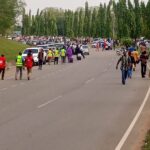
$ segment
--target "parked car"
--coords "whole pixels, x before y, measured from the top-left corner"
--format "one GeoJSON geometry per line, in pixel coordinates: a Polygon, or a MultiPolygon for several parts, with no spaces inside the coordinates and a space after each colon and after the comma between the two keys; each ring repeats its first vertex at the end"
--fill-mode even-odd
{"type": "Polygon", "coordinates": [[[56,48],[58,49],[62,49],[64,47],[64,43],[55,43],[56,48]]]}
{"type": "MultiPolygon", "coordinates": [[[[22,56],[25,61],[25,58],[27,55],[30,49],[31,52],[32,51],[33,58],[36,66],[37,64],[38,66],[38,55],[41,49],[42,48],[36,47],[34,48],[28,48],[23,51],[22,56]]],[[[43,64],[47,63],[46,62],[46,53],[44,50],[43,64]]]]}
{"type": "Polygon", "coordinates": [[[84,55],[89,55],[90,54],[88,45],[82,45],[81,48],[82,52],[83,50],[84,55]]]}
{"type": "Polygon", "coordinates": [[[48,50],[48,45],[46,44],[44,45],[37,45],[37,47],[41,48],[45,51],[46,50],[48,50]]]}
{"type": "Polygon", "coordinates": [[[99,42],[93,42],[91,46],[92,48],[96,48],[98,43],[99,42]]]}

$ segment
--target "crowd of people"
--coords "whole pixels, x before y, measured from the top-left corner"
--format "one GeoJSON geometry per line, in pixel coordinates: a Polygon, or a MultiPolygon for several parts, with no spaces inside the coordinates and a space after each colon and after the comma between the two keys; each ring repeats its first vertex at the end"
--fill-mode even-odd
{"type": "MultiPolygon", "coordinates": [[[[66,58],[68,59],[68,63],[73,63],[73,54],[75,53],[77,60],[81,60],[83,56],[84,59],[85,57],[85,56],[83,52],[80,48],[78,44],[76,48],[74,53],[73,47],[68,45],[67,49],[64,45],[64,47],[60,49],[57,49],[54,51],[51,49],[48,50],[47,55],[47,62],[49,66],[53,61],[54,63],[54,65],[58,65],[59,61],[62,64],[66,63],[66,58]],[[58,60],[61,59],[61,61],[58,60]]],[[[18,73],[19,75],[19,79],[22,80],[23,71],[25,68],[26,66],[27,74],[27,79],[30,80],[31,76],[32,69],[35,63],[32,55],[32,50],[28,50],[28,53],[24,60],[22,53],[23,52],[19,52],[18,56],[16,56],[16,61],[15,59],[16,65],[15,81],[16,80],[18,80],[18,73]]],[[[1,79],[4,80],[6,65],[6,58],[3,53],[0,58],[0,69],[1,79]]],[[[43,63],[44,52],[42,48],[38,54],[38,69],[41,70],[44,62],[43,63]]]]}
{"type": "MultiPolygon", "coordinates": [[[[119,59],[116,66],[116,69],[118,69],[119,62],[120,63],[121,63],[120,67],[122,80],[122,84],[125,85],[126,83],[126,79],[129,78],[131,79],[132,78],[132,74],[136,69],[137,64],[141,63],[141,77],[144,78],[146,77],[147,67],[148,66],[149,52],[148,53],[146,45],[145,43],[141,43],[140,46],[140,55],[137,49],[135,48],[134,50],[130,50],[130,48],[128,49],[124,48],[123,50],[123,54],[119,59]]],[[[149,78],[150,76],[150,71],[149,73],[149,78]]]]}
{"type": "MultiPolygon", "coordinates": [[[[123,52],[117,63],[116,68],[117,69],[118,69],[118,65],[121,63],[120,67],[122,76],[122,84],[125,85],[126,83],[126,79],[128,78],[132,78],[133,71],[137,70],[136,69],[137,64],[141,63],[141,77],[144,78],[146,77],[147,68],[148,64],[149,54],[147,50],[147,46],[144,42],[140,44],[140,54],[137,48],[123,48],[123,52]]],[[[62,65],[63,64],[67,62],[70,63],[73,63],[73,56],[75,53],[77,61],[78,60],[80,60],[85,58],[85,56],[82,50],[81,49],[80,45],[77,44],[75,48],[71,45],[64,46],[63,48],[54,50],[50,49],[48,50],[47,55],[47,62],[49,66],[53,62],[55,66],[56,64],[57,66],[60,61],[62,65]],[[58,60],[61,59],[61,61],[58,60]]],[[[27,79],[30,80],[31,76],[32,69],[35,63],[32,55],[32,51],[30,50],[29,50],[26,58],[24,60],[20,51],[17,57],[16,55],[16,67],[15,80],[18,80],[18,73],[19,75],[19,79],[22,80],[23,69],[26,67],[27,73],[27,79]]],[[[6,64],[6,59],[3,53],[0,57],[0,69],[1,79],[4,80],[6,64]]],[[[41,48],[40,52],[38,54],[38,69],[41,70],[42,70],[44,53],[43,49],[41,48]]],[[[149,75],[150,77],[150,72],[149,75]]]]}

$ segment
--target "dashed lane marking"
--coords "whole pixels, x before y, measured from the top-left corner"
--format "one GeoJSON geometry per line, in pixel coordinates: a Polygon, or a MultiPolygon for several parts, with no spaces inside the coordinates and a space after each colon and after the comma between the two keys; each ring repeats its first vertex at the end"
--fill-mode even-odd
{"type": "Polygon", "coordinates": [[[60,99],[61,98],[63,97],[61,96],[59,96],[45,103],[38,106],[37,108],[39,109],[44,107],[51,103],[52,103],[60,99]]]}
{"type": "Polygon", "coordinates": [[[10,87],[14,88],[18,86],[17,85],[15,84],[10,87]]]}
{"type": "Polygon", "coordinates": [[[84,83],[88,84],[95,80],[96,79],[92,78],[88,80],[84,83]]]}
{"type": "Polygon", "coordinates": [[[4,88],[0,89],[0,91],[4,91],[8,89],[7,88],[4,88]]]}

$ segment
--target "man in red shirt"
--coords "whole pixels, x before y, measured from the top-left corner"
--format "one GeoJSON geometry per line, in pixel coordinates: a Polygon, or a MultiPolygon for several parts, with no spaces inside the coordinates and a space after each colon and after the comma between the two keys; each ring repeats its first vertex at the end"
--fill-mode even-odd
{"type": "Polygon", "coordinates": [[[6,59],[4,55],[2,54],[0,57],[0,75],[2,73],[1,79],[4,80],[5,71],[6,65],[6,59]]]}
{"type": "Polygon", "coordinates": [[[31,51],[29,51],[27,57],[25,59],[25,65],[27,69],[27,79],[30,80],[30,75],[32,71],[32,69],[34,62],[31,51]]]}

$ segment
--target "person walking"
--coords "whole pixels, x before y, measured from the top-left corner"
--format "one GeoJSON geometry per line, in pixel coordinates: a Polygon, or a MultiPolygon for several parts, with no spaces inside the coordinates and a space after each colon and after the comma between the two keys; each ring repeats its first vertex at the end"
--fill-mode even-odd
{"type": "Polygon", "coordinates": [[[48,58],[48,65],[52,64],[51,63],[51,61],[53,57],[53,51],[50,49],[49,49],[47,54],[48,58]]]}
{"type": "Polygon", "coordinates": [[[62,64],[66,62],[66,52],[65,48],[62,48],[60,52],[62,64]]]}
{"type": "Polygon", "coordinates": [[[34,62],[34,61],[31,51],[29,51],[27,57],[25,59],[25,64],[27,71],[27,79],[30,80],[30,74],[32,73],[32,69],[34,62]]]}
{"type": "Polygon", "coordinates": [[[1,80],[4,80],[5,71],[6,65],[6,59],[3,53],[0,57],[0,68],[1,80]]]}
{"type": "Polygon", "coordinates": [[[20,51],[19,54],[16,58],[16,69],[15,80],[19,79],[18,78],[18,74],[20,71],[20,80],[22,80],[23,69],[24,63],[23,59],[22,54],[20,51]]]}
{"type": "Polygon", "coordinates": [[[99,52],[100,46],[99,42],[97,42],[96,45],[96,51],[99,52]]]}
{"type": "Polygon", "coordinates": [[[142,78],[145,78],[146,73],[147,69],[147,65],[148,55],[146,51],[142,51],[141,55],[140,55],[141,69],[141,74],[142,78]]]}
{"type": "Polygon", "coordinates": [[[39,68],[37,69],[42,70],[43,61],[44,55],[43,49],[41,49],[38,55],[38,62],[39,68]]]}
{"type": "Polygon", "coordinates": [[[134,58],[134,60],[133,71],[137,70],[136,69],[136,65],[139,61],[139,54],[137,50],[136,49],[131,53],[134,58]]]}
{"type": "Polygon", "coordinates": [[[117,63],[116,68],[117,70],[118,68],[118,66],[121,61],[121,67],[120,67],[122,75],[122,84],[125,85],[126,83],[127,76],[128,70],[128,59],[126,51],[124,51],[123,54],[124,55],[120,57],[117,63]]]}
{"type": "Polygon", "coordinates": [[[133,67],[134,63],[134,58],[131,54],[131,51],[129,51],[128,54],[128,63],[129,61],[128,68],[128,78],[132,78],[133,67]]]}
{"type": "Polygon", "coordinates": [[[81,60],[81,56],[80,56],[81,54],[84,59],[85,57],[83,53],[83,50],[82,52],[79,46],[78,44],[75,50],[76,56],[77,56],[77,60],[81,60]]]}
{"type": "Polygon", "coordinates": [[[67,50],[66,54],[68,59],[68,63],[74,62],[73,61],[73,56],[72,58],[73,54],[73,50],[71,46],[70,45],[67,49],[67,50]]]}
{"type": "Polygon", "coordinates": [[[57,65],[58,65],[59,58],[60,54],[59,50],[57,48],[54,52],[54,65],[58,64],[57,65]]]}

